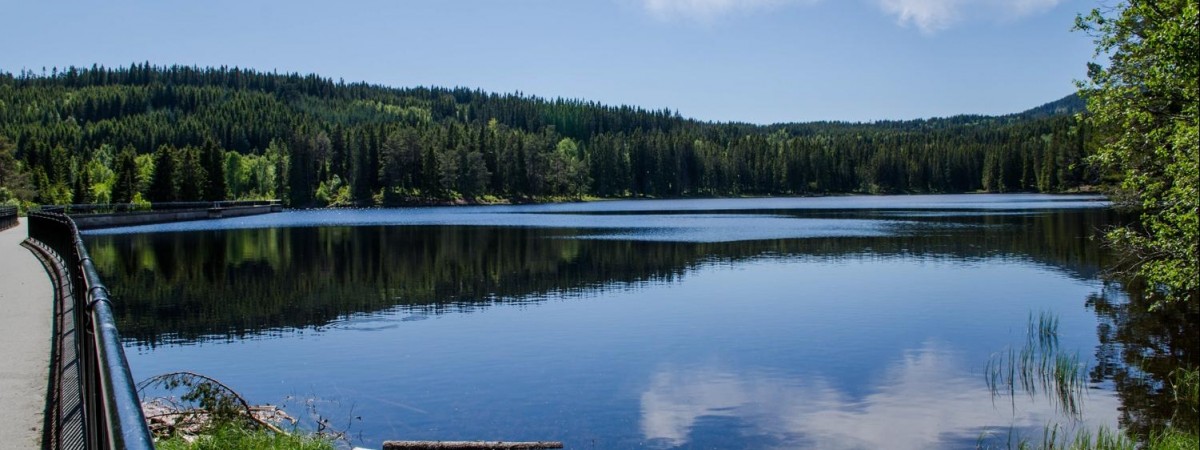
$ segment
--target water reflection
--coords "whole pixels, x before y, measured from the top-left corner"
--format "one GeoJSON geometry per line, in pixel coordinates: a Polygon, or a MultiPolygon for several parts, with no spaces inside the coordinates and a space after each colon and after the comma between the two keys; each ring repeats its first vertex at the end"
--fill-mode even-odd
{"type": "Polygon", "coordinates": [[[493,226],[382,226],[260,229],[87,236],[90,254],[118,300],[116,308],[123,336],[144,345],[193,342],[204,339],[238,339],[257,334],[326,324],[342,316],[386,310],[395,306],[421,306],[434,313],[482,307],[495,302],[518,302],[587,291],[617,289],[636,284],[670,282],[703,263],[742,261],[762,255],[818,257],[836,259],[866,255],[970,261],[998,257],[1033,260],[1083,279],[1094,278],[1105,257],[1096,245],[1079,245],[1111,219],[1105,210],[1051,210],[1014,215],[936,216],[900,222],[878,219],[873,212],[839,212],[833,218],[798,220],[781,231],[752,219],[714,229],[685,216],[673,219],[677,229],[646,229],[641,216],[626,216],[627,229],[497,227],[493,226]],[[795,234],[794,225],[807,228],[808,238],[741,240],[747,235],[795,234]]]}
{"type": "Polygon", "coordinates": [[[831,209],[833,198],[798,206],[790,199],[648,202],[444,209],[299,212],[254,219],[273,224],[242,230],[157,228],[146,234],[94,233],[85,237],[94,260],[114,294],[120,329],[130,348],[135,374],[194,369],[216,376],[267,402],[294,393],[280,387],[313,386],[313,392],[340,395],[371,420],[365,444],[395,438],[479,439],[497,437],[570,440],[575,447],[624,448],[635,446],[745,448],[778,447],[878,448],[974,447],[981,437],[1004,436],[1014,427],[1036,437],[1047,422],[1064,420],[1042,396],[994,399],[983,379],[988,358],[1016,328],[1019,346],[1028,314],[1051,304],[1064,314],[1064,341],[1085,357],[1095,348],[1095,362],[1081,426],[1120,423],[1140,432],[1171,419],[1174,406],[1161,386],[1171,368],[1196,364],[1196,313],[1184,311],[1174,324],[1143,312],[1147,302],[1134,290],[1101,286],[1098,276],[1109,260],[1093,237],[1114,219],[1110,212],[1078,199],[969,196],[950,199],[938,210],[930,199],[912,199],[907,210],[879,199],[854,200],[848,209],[831,209]],[[1054,209],[1062,203],[1082,209],[1054,209]]]}
{"type": "Polygon", "coordinates": [[[675,227],[681,214],[697,219],[707,215],[735,214],[740,219],[792,217],[818,217],[843,213],[880,216],[895,215],[982,215],[1053,210],[1107,209],[1109,203],[1104,197],[1093,195],[980,194],[976,195],[925,195],[805,197],[729,199],[629,200],[553,204],[348,210],[344,209],[292,211],[276,214],[94,230],[86,232],[95,235],[297,227],[394,226],[450,225],[564,228],[584,228],[675,227]],[[636,215],[640,224],[630,224],[629,215],[636,215]]]}
{"type": "Polygon", "coordinates": [[[931,341],[904,352],[903,357],[889,365],[884,376],[858,396],[839,388],[829,376],[821,373],[791,374],[774,371],[736,369],[712,365],[692,367],[663,367],[651,377],[648,388],[641,395],[641,429],[645,438],[663,447],[694,446],[708,448],[746,447],[855,449],[862,448],[917,449],[942,448],[969,448],[981,443],[992,445],[1003,442],[1010,431],[1027,436],[1040,434],[1044,425],[1057,422],[1072,427],[1112,426],[1117,420],[1119,401],[1112,392],[1093,391],[1086,397],[1084,421],[1075,421],[1061,413],[1053,404],[1019,395],[1013,403],[994,404],[979,401],[989,395],[988,389],[980,384],[980,375],[968,368],[979,366],[944,344],[931,341]],[[737,423],[738,434],[721,437],[694,435],[703,423],[719,420],[737,423]]]}
{"type": "Polygon", "coordinates": [[[1121,286],[1113,285],[1087,299],[1087,304],[1100,319],[1097,331],[1100,343],[1096,350],[1097,363],[1093,366],[1090,376],[1093,381],[1111,380],[1122,400],[1120,424],[1142,438],[1170,423],[1178,430],[1197,430],[1200,426],[1200,417],[1195,398],[1178,398],[1169,386],[1177,368],[1200,368],[1200,306],[1195,302],[1180,302],[1156,306],[1157,310],[1151,312],[1150,308],[1153,303],[1142,286],[1134,285],[1125,289],[1121,286]]]}

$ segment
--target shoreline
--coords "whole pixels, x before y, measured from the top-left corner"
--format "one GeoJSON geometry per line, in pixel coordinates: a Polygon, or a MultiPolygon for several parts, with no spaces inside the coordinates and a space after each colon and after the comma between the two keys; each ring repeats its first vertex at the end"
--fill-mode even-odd
{"type": "MultiPolygon", "coordinates": [[[[530,205],[652,200],[707,200],[730,199],[822,198],[833,197],[898,197],[952,195],[1051,195],[1072,196],[1099,195],[1111,199],[1104,189],[1097,186],[1086,186],[1080,188],[1059,192],[1038,192],[1034,191],[1002,192],[977,191],[965,192],[902,192],[898,193],[878,192],[846,192],[813,194],[749,195],[723,196],[718,195],[644,196],[600,197],[587,195],[575,197],[563,197],[559,196],[507,198],[488,196],[477,198],[435,199],[422,199],[412,198],[401,201],[378,203],[355,202],[350,204],[293,206],[278,203],[274,206],[290,210],[348,209],[423,207],[482,206],[507,205],[530,205]]],[[[140,212],[121,214],[79,214],[76,220],[90,216],[129,216],[140,212]]],[[[53,205],[28,205],[30,209],[55,206],[53,205]]],[[[218,217],[196,217],[182,220],[193,220],[218,217]]],[[[252,201],[258,200],[225,200],[225,202],[252,201]]],[[[18,216],[24,217],[25,213],[23,209],[18,216]]]]}
{"type": "Polygon", "coordinates": [[[418,207],[482,206],[505,205],[526,205],[584,203],[615,201],[661,200],[696,200],[741,199],[804,198],[849,197],[879,197],[892,196],[896,197],[946,195],[1050,195],[1073,196],[1098,195],[1108,197],[1104,190],[1094,186],[1081,188],[1060,192],[1038,192],[1034,191],[1004,192],[975,191],[969,192],[917,192],[883,193],[856,192],[808,194],[713,196],[703,195],[600,197],[591,196],[571,197],[515,198],[469,199],[465,198],[451,199],[411,199],[403,201],[374,204],[359,204],[293,207],[286,208],[292,210],[331,209],[354,209],[418,207]]]}

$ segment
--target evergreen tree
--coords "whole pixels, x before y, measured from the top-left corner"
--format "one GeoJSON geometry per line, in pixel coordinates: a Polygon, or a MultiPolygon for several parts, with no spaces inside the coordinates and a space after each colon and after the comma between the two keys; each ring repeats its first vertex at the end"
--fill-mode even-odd
{"type": "Polygon", "coordinates": [[[74,184],[73,203],[82,204],[90,204],[95,202],[94,196],[92,192],[92,188],[93,183],[91,179],[90,172],[86,167],[81,167],[78,173],[74,184]]]}
{"type": "MultiPolygon", "coordinates": [[[[783,195],[836,192],[942,192],[1034,190],[1050,192],[1097,184],[1099,174],[1084,170],[1088,127],[1066,113],[1082,108],[1074,96],[1011,116],[961,116],[924,120],[847,123],[825,122],[760,126],[687,120],[672,112],[461,89],[425,88],[399,89],[367,85],[346,85],[312,75],[283,75],[225,68],[139,66],[120,68],[69,68],[51,76],[0,74],[0,135],[16,145],[13,151],[32,185],[46,199],[71,197],[88,190],[79,185],[80,170],[91,170],[90,190],[103,199],[116,183],[99,172],[117,168],[112,156],[83,149],[126,148],[200,148],[205,181],[198,199],[272,194],[299,206],[310,204],[319,186],[345,185],[354,201],[444,200],[454,192],[522,199],[541,196],[676,196],[783,195]],[[71,117],[76,122],[44,121],[45,117],[71,117]],[[252,177],[271,186],[249,188],[252,177]],[[270,169],[254,160],[260,149],[270,169]]],[[[138,156],[140,182],[156,198],[155,173],[154,155],[138,156]]]]}
{"type": "Polygon", "coordinates": [[[289,151],[286,143],[279,139],[272,139],[265,156],[273,163],[273,171],[274,179],[270,181],[273,183],[274,191],[274,195],[276,199],[290,199],[288,183],[289,170],[289,151]]]}
{"type": "Polygon", "coordinates": [[[317,183],[316,168],[317,163],[314,156],[311,139],[307,135],[296,133],[287,147],[290,149],[287,171],[289,205],[296,207],[307,207],[313,204],[313,193],[317,183]]]}
{"type": "Polygon", "coordinates": [[[172,202],[177,200],[178,196],[177,175],[177,152],[173,147],[164,144],[158,148],[154,155],[154,170],[149,191],[146,195],[151,202],[172,202]]]}
{"type": "Polygon", "coordinates": [[[226,181],[224,152],[219,148],[215,142],[210,141],[205,144],[200,156],[200,163],[203,168],[206,175],[206,181],[204,185],[204,192],[203,199],[209,201],[220,201],[228,198],[228,189],[226,181]]]}
{"type": "Polygon", "coordinates": [[[132,146],[125,146],[116,157],[115,179],[112,187],[111,202],[117,204],[123,204],[130,203],[138,192],[138,169],[136,161],[136,153],[132,146]]]}
{"type": "Polygon", "coordinates": [[[193,202],[205,200],[206,188],[208,177],[206,170],[201,160],[202,150],[194,147],[186,147],[180,150],[179,163],[178,200],[184,202],[193,202]]]}

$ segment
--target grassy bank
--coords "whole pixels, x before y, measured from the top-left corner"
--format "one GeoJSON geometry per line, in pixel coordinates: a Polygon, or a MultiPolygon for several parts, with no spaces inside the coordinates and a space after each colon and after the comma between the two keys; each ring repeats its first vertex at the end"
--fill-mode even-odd
{"type": "Polygon", "coordinates": [[[1102,428],[1094,432],[1086,430],[1080,431],[1072,435],[1059,435],[1057,427],[1048,427],[1041,438],[1040,442],[1026,439],[1010,444],[1007,448],[1022,450],[1135,450],[1195,450],[1200,448],[1200,438],[1195,430],[1188,431],[1172,427],[1152,434],[1141,446],[1137,440],[1120,431],[1114,431],[1102,428]]]}
{"type": "Polygon", "coordinates": [[[163,450],[225,450],[232,449],[255,450],[333,450],[337,448],[332,440],[320,436],[301,433],[278,433],[263,429],[250,428],[246,423],[229,422],[213,428],[204,434],[189,440],[177,435],[156,442],[156,448],[163,450]]]}

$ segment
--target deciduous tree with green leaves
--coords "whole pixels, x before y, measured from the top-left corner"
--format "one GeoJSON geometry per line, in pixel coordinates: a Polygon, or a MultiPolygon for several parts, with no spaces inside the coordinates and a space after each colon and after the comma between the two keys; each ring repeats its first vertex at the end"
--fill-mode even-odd
{"type": "Polygon", "coordinates": [[[1200,199],[1197,182],[1200,139],[1197,123],[1200,112],[1200,24],[1195,0],[1131,0],[1111,9],[1097,9],[1077,19],[1077,27],[1095,37],[1098,63],[1089,64],[1089,81],[1081,84],[1081,94],[1088,100],[1089,119],[1097,130],[1100,142],[1092,161],[1120,176],[1120,184],[1114,196],[1118,204],[1141,212],[1138,225],[1113,230],[1108,237],[1131,261],[1132,268],[1148,282],[1160,301],[1200,301],[1200,283],[1197,210],[1200,199]]]}
{"type": "Polygon", "coordinates": [[[37,194],[29,174],[25,170],[24,165],[13,156],[13,147],[6,138],[0,137],[0,204],[22,205],[31,201],[37,194]]]}

